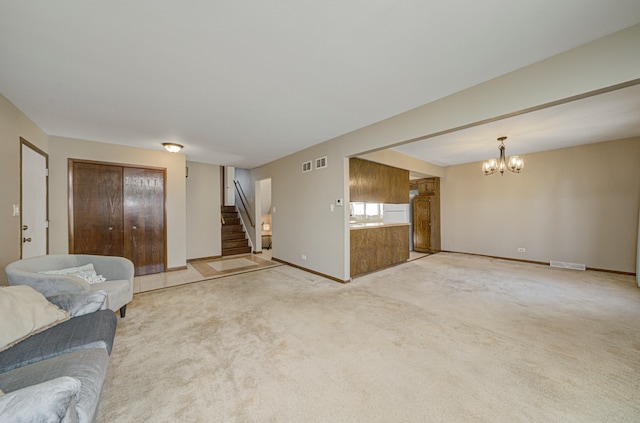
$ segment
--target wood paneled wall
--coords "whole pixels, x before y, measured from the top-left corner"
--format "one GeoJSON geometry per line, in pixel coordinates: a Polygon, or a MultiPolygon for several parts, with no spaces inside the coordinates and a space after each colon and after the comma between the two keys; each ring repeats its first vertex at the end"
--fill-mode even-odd
{"type": "Polygon", "coordinates": [[[374,202],[400,204],[405,204],[409,203],[409,171],[357,158],[350,158],[349,164],[350,186],[350,202],[374,202]]]}
{"type": "Polygon", "coordinates": [[[409,239],[409,232],[410,228],[408,224],[407,225],[385,226],[375,228],[357,229],[351,229],[350,234],[351,251],[350,260],[350,272],[352,277],[377,270],[394,265],[405,262],[409,259],[410,252],[409,239]]]}

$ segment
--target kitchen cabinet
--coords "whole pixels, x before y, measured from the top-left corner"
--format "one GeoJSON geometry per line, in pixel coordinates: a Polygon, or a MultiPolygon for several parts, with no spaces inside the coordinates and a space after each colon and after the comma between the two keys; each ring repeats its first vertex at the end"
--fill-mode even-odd
{"type": "Polygon", "coordinates": [[[440,251],[441,247],[440,222],[440,189],[439,178],[428,178],[426,179],[417,181],[419,192],[422,187],[420,195],[413,197],[413,247],[414,251],[421,252],[434,253],[440,251]]]}
{"type": "Polygon", "coordinates": [[[436,177],[426,178],[411,180],[410,183],[410,191],[418,191],[418,195],[439,195],[440,185],[440,178],[436,177]]]}
{"type": "Polygon", "coordinates": [[[373,202],[384,203],[405,204],[409,203],[409,191],[408,187],[409,177],[409,171],[357,158],[351,158],[349,162],[349,170],[350,202],[373,202]]]}
{"type": "Polygon", "coordinates": [[[351,277],[371,272],[405,262],[409,259],[409,232],[410,228],[409,224],[379,224],[378,226],[360,227],[350,229],[350,269],[351,277]]]}

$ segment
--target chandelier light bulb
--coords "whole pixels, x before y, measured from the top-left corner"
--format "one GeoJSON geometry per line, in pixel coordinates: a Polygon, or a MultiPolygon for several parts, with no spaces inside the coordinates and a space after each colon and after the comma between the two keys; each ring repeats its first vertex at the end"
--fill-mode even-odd
{"type": "Polygon", "coordinates": [[[509,158],[508,167],[510,171],[516,173],[520,173],[521,171],[524,167],[524,160],[521,158],[517,156],[512,156],[510,157],[509,158]]]}

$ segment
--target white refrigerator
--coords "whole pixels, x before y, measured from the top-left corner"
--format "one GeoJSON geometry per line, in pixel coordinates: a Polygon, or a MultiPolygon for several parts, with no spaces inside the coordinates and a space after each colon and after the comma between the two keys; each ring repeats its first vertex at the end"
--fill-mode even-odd
{"type": "Polygon", "coordinates": [[[383,223],[410,223],[410,204],[383,204],[383,223]]]}

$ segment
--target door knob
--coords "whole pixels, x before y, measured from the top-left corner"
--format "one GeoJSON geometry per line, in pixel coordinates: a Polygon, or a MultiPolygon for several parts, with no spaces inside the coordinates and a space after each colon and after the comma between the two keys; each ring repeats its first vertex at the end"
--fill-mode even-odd
{"type": "Polygon", "coordinates": [[[28,226],[27,225],[23,225],[22,228],[23,232],[25,230],[28,230],[28,226]]]}
{"type": "Polygon", "coordinates": [[[31,237],[27,238],[23,238],[23,242],[31,242],[31,237]]]}

